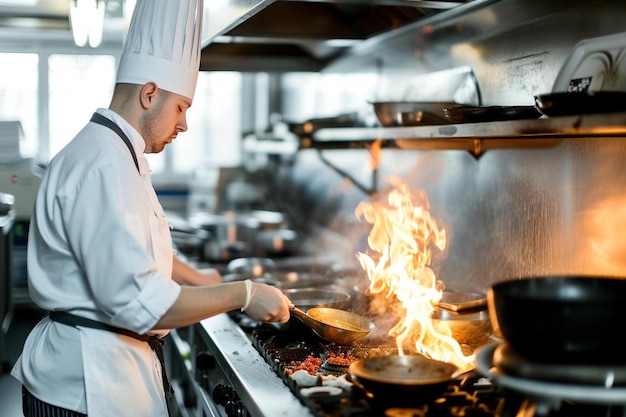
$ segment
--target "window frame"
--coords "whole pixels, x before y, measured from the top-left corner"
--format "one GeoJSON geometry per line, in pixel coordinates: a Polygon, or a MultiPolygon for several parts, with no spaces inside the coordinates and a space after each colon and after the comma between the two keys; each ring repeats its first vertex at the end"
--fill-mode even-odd
{"type": "MultiPolygon", "coordinates": [[[[0,53],[26,53],[38,55],[38,69],[37,120],[39,133],[34,151],[34,158],[45,165],[50,159],[50,138],[49,105],[50,88],[48,75],[49,71],[49,59],[51,55],[107,55],[114,56],[116,68],[120,58],[122,47],[122,42],[106,42],[97,48],[79,47],[75,46],[70,38],[66,39],[62,36],[51,34],[49,39],[41,39],[41,35],[36,35],[26,32],[22,34],[7,34],[0,30],[0,53]]],[[[166,149],[163,153],[163,171],[153,175],[152,181],[155,187],[179,189],[188,186],[192,173],[174,172],[175,151],[166,149]]]]}

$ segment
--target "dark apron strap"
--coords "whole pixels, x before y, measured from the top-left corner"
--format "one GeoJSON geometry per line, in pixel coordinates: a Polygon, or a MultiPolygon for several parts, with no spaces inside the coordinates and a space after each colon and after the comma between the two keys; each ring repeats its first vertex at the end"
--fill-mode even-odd
{"type": "Polygon", "coordinates": [[[164,341],[156,335],[142,335],[127,329],[117,327],[94,320],[79,316],[63,311],[52,311],[48,313],[51,320],[63,324],[75,327],[78,326],[108,331],[128,336],[148,343],[157,356],[161,366],[163,381],[163,387],[167,399],[171,398],[173,394],[173,388],[169,382],[166,371],[163,348],[164,341]]]}
{"type": "MultiPolygon", "coordinates": [[[[172,397],[174,390],[170,383],[167,375],[164,357],[163,346],[164,341],[160,338],[156,336],[141,335],[137,333],[100,322],[61,311],[53,311],[48,314],[53,321],[72,326],[79,326],[109,331],[128,336],[148,343],[157,356],[161,366],[163,381],[163,387],[167,399],[172,397]]],[[[104,116],[98,113],[94,113],[89,121],[110,128],[121,138],[128,148],[132,157],[138,173],[140,173],[138,161],[135,151],[129,138],[116,123],[104,116]]]]}
{"type": "Polygon", "coordinates": [[[138,172],[140,172],[139,167],[138,160],[136,154],[132,145],[129,139],[125,133],[121,129],[118,125],[106,117],[98,113],[94,113],[90,121],[107,127],[114,131],[124,141],[128,148],[130,152],[138,172]]]}

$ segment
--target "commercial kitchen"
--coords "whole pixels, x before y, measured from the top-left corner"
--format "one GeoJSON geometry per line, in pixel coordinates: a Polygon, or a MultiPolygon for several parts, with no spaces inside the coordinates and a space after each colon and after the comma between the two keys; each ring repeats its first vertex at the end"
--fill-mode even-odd
{"type": "MultiPolygon", "coordinates": [[[[199,268],[218,268],[226,281],[252,279],[278,286],[306,314],[283,325],[259,323],[237,311],[207,319],[195,325],[170,331],[165,344],[169,374],[174,386],[173,413],[178,416],[328,417],[413,416],[626,416],[626,365],[620,348],[626,266],[626,57],[625,0],[439,0],[319,0],[206,1],[199,86],[189,118],[190,129],[151,162],[154,186],[169,220],[177,253],[199,268]],[[357,339],[336,341],[309,318],[326,308],[356,314],[364,331],[357,339]]],[[[71,125],[82,126],[96,106],[106,106],[110,90],[105,90],[89,105],[78,98],[55,106],[53,91],[29,113],[14,113],[4,104],[11,96],[10,83],[0,80],[0,285],[0,356],[5,374],[11,365],[12,324],[37,308],[30,303],[26,285],[25,250],[30,209],[42,170],[61,145],[55,137],[71,137],[71,125]]],[[[20,53],[40,56],[34,74],[40,90],[52,87],[52,72],[70,74],[107,76],[123,43],[124,1],[107,0],[106,14],[115,18],[115,30],[106,28],[98,46],[75,46],[65,0],[61,12],[27,17],[48,20],[42,38],[23,28],[9,28],[22,6],[11,5],[0,19],[0,79],[18,72],[7,69],[20,53]],[[64,54],[88,57],[77,70],[58,66],[64,54]]]]}

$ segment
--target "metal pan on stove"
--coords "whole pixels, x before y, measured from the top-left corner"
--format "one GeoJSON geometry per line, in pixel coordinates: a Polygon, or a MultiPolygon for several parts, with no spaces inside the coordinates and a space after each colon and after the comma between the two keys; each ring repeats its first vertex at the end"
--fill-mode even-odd
{"type": "Polygon", "coordinates": [[[352,363],[349,367],[349,373],[354,383],[360,388],[366,392],[371,399],[389,404],[415,404],[417,400],[426,402],[440,396],[453,379],[459,376],[459,370],[455,365],[427,358],[422,355],[395,355],[365,358],[352,363]]]}
{"type": "Polygon", "coordinates": [[[311,308],[318,307],[326,307],[342,309],[348,307],[352,297],[349,294],[332,290],[329,290],[310,288],[293,289],[283,290],[283,292],[292,302],[295,306],[305,311],[311,308]]]}

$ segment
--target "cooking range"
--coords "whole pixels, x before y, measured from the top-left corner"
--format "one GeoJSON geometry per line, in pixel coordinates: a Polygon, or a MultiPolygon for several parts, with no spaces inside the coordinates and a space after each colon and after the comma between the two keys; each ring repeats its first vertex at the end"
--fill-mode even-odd
{"type": "MultiPolygon", "coordinates": [[[[234,259],[220,269],[225,280],[258,279],[280,287],[302,311],[319,305],[294,298],[298,294],[287,292],[293,290],[314,290],[332,297],[323,302],[362,315],[375,311],[383,314],[368,315],[376,326],[367,336],[345,345],[328,342],[315,333],[294,314],[287,324],[259,323],[239,311],[219,315],[171,333],[183,362],[172,372],[181,414],[222,417],[463,417],[470,416],[507,417],[598,417],[626,417],[626,368],[607,365],[602,368],[580,364],[545,364],[526,362],[512,355],[501,340],[489,335],[492,329],[481,327],[484,321],[479,317],[471,331],[446,334],[440,332],[438,327],[448,316],[420,316],[426,309],[414,309],[415,305],[432,307],[430,295],[436,290],[437,283],[428,269],[429,251],[419,252],[425,265],[408,268],[417,273],[409,280],[398,280],[394,285],[413,294],[424,294],[419,304],[408,303],[403,310],[413,313],[409,326],[394,325],[390,331],[386,312],[392,309],[390,300],[374,290],[382,288],[362,268],[337,266],[327,250],[322,259],[312,255],[292,256],[280,259],[256,258],[234,259]],[[349,364],[375,362],[367,359],[396,358],[413,354],[426,345],[433,353],[439,346],[452,347],[443,353],[455,352],[449,363],[462,363],[464,371],[437,382],[421,383],[414,377],[398,382],[397,375],[406,371],[406,366],[393,368],[393,375],[374,381],[380,390],[362,388],[366,378],[358,379],[349,364]],[[419,346],[414,345],[408,331],[415,323],[419,323],[417,337],[430,342],[419,346]],[[470,346],[461,338],[480,335],[478,345],[470,346]]],[[[415,223],[417,232],[424,232],[422,243],[435,236],[437,243],[445,243],[445,233],[422,211],[415,223]],[[420,228],[425,224],[431,228],[425,231],[420,228]]],[[[370,255],[359,253],[360,265],[372,266],[370,255]]],[[[469,302],[472,311],[486,309],[485,304],[473,305],[481,298],[469,302]]],[[[442,306],[451,300],[445,297],[448,289],[436,300],[442,306]]],[[[549,334],[543,337],[545,346],[555,337],[549,334]]],[[[404,276],[398,270],[389,275],[394,279],[404,276]]],[[[417,367],[413,375],[426,373],[417,367]]],[[[532,342],[541,346],[541,338],[532,342]]],[[[458,308],[464,303],[452,302],[458,308]]]]}
{"type": "Polygon", "coordinates": [[[293,319],[286,325],[280,326],[255,322],[242,313],[233,312],[208,319],[183,331],[190,345],[191,369],[195,387],[194,410],[190,415],[231,417],[238,416],[371,417],[436,417],[486,416],[503,417],[514,416],[579,417],[604,416],[609,417],[626,416],[626,388],[541,381],[508,375],[494,365],[494,352],[501,343],[493,338],[477,352],[477,368],[456,378],[441,392],[422,396],[373,398],[352,382],[347,367],[348,363],[359,358],[396,354],[394,343],[359,341],[349,346],[342,346],[324,341],[304,325],[293,319]]]}

